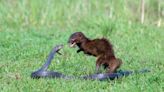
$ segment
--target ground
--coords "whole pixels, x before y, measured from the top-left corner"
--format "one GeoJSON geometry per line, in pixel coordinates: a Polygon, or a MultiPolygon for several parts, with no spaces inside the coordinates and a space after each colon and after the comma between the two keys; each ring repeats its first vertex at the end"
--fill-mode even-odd
{"type": "MultiPolygon", "coordinates": [[[[0,6],[0,68],[0,88],[1,92],[18,92],[16,91],[25,92],[71,92],[96,92],[110,92],[132,92],[130,91],[139,92],[164,92],[164,46],[164,26],[158,27],[152,23],[152,24],[147,22],[144,24],[139,23],[141,22],[135,20],[131,20],[131,17],[128,18],[123,12],[118,13],[119,9],[118,10],[114,8],[115,3],[114,1],[110,3],[108,0],[104,0],[101,2],[92,0],[89,2],[86,0],[82,1],[78,0],[57,1],[49,0],[38,1],[30,0],[17,0],[19,1],[2,0],[0,6]],[[76,52],[77,48],[70,48],[67,42],[69,37],[72,33],[77,31],[81,31],[88,37],[92,39],[96,38],[100,38],[104,37],[108,39],[113,45],[116,56],[122,59],[123,63],[120,69],[123,70],[138,70],[146,68],[150,69],[152,71],[149,73],[141,74],[137,74],[112,81],[85,80],[75,79],[70,80],[58,79],[42,79],[36,80],[30,78],[30,74],[41,66],[44,62],[48,54],[55,45],[60,44],[64,44],[64,47],[61,51],[62,55],[57,55],[53,61],[51,67],[48,68],[51,70],[56,70],[68,75],[78,76],[95,73],[95,64],[96,58],[94,57],[85,55],[82,53],[77,54],[76,52]],[[111,12],[108,14],[108,10],[111,6],[111,12]],[[111,5],[108,8],[108,4],[111,5]]],[[[118,4],[122,5],[120,1],[118,4]]]]}

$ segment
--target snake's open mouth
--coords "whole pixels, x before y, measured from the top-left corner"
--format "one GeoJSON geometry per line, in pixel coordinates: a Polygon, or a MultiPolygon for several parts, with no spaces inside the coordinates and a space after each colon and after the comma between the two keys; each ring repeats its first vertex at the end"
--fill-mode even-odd
{"type": "Polygon", "coordinates": [[[75,43],[70,43],[70,47],[75,47],[76,43],[74,42],[75,43]]]}

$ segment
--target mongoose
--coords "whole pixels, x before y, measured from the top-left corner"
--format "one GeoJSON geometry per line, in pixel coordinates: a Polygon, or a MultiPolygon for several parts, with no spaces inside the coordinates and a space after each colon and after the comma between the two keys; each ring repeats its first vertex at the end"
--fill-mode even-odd
{"type": "Polygon", "coordinates": [[[96,71],[98,74],[100,66],[103,65],[106,70],[107,67],[107,73],[112,73],[116,72],[116,70],[120,67],[122,63],[121,59],[115,57],[114,52],[112,45],[108,40],[104,38],[98,39],[94,39],[92,40],[88,38],[81,32],[76,32],[72,34],[69,39],[68,42],[70,45],[70,47],[73,47],[77,45],[79,49],[77,51],[78,54],[81,50],[82,51],[86,54],[91,55],[97,57],[96,66],[96,71]]]}

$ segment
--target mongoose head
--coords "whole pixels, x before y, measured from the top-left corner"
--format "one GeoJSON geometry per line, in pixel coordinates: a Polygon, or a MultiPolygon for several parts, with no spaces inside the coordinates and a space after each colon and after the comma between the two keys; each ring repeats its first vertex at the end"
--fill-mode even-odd
{"type": "Polygon", "coordinates": [[[81,32],[76,32],[72,34],[69,39],[68,42],[70,46],[71,47],[75,47],[77,44],[82,42],[84,38],[85,39],[86,38],[84,34],[81,32]]]}

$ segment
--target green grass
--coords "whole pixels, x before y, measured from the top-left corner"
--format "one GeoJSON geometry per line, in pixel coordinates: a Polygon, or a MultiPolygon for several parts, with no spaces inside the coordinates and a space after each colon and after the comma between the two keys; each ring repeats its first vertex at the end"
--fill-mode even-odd
{"type": "MultiPolygon", "coordinates": [[[[161,27],[157,27],[151,22],[155,20],[155,14],[152,19],[147,17],[145,24],[141,25],[137,19],[137,15],[133,17],[133,13],[126,5],[128,4],[124,0],[120,1],[110,0],[104,0],[100,1],[92,0],[44,0],[37,1],[33,0],[0,0],[0,92],[18,92],[16,91],[24,92],[77,92],[133,92],[164,92],[164,31],[163,20],[161,27]],[[115,55],[123,60],[122,70],[139,70],[145,68],[151,69],[150,73],[134,75],[112,81],[105,81],[101,82],[99,81],[74,79],[70,80],[58,79],[43,79],[35,80],[30,78],[30,74],[41,66],[44,62],[48,54],[53,47],[58,44],[64,44],[64,48],[60,52],[64,55],[57,55],[53,61],[50,70],[56,70],[68,75],[78,76],[95,73],[95,64],[96,58],[91,56],[84,55],[83,53],[76,54],[77,48],[69,48],[67,42],[70,35],[77,31],[81,31],[88,37],[93,39],[98,38],[105,37],[110,40],[114,47],[115,55]],[[130,12],[129,16],[126,12],[130,12]]],[[[140,2],[136,2],[133,4],[137,5],[140,2]]]]}

